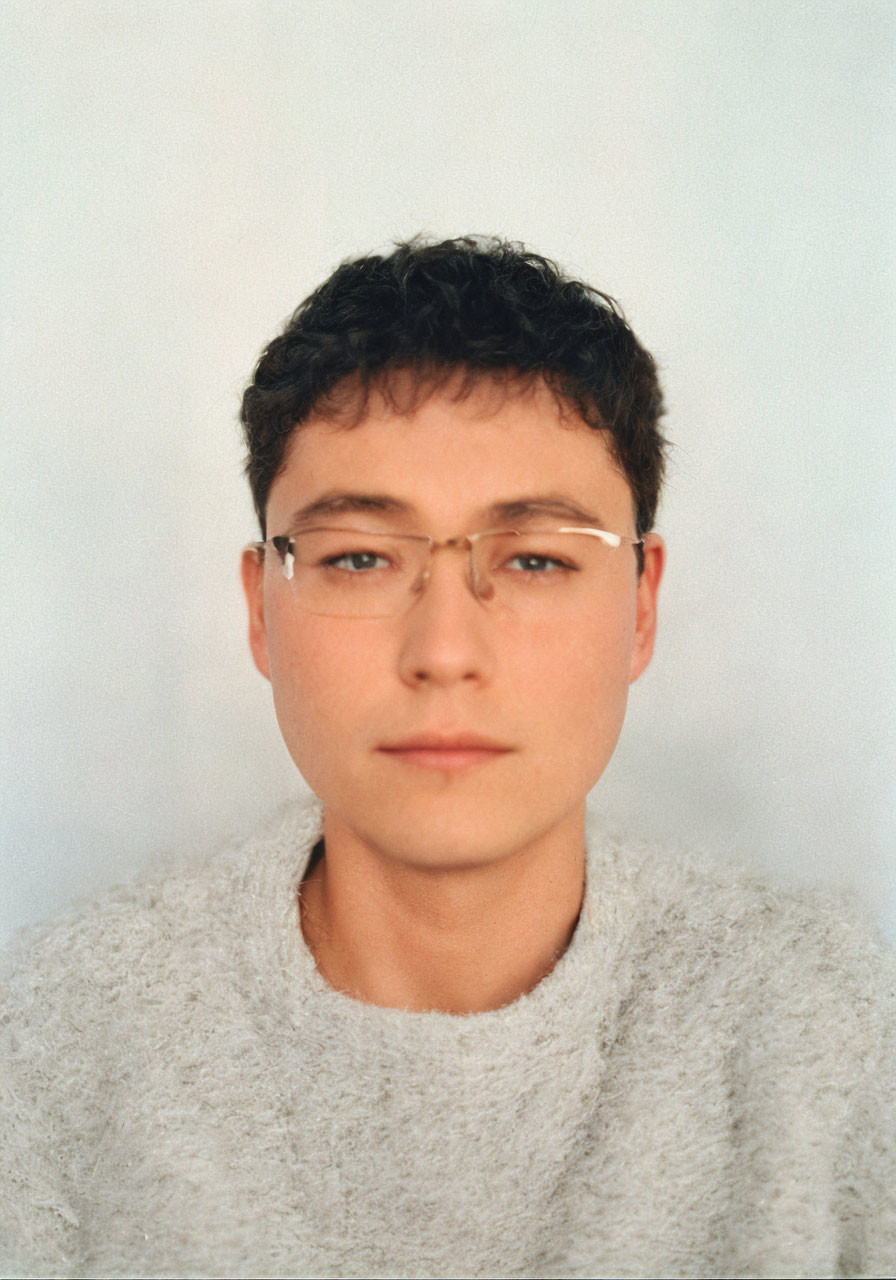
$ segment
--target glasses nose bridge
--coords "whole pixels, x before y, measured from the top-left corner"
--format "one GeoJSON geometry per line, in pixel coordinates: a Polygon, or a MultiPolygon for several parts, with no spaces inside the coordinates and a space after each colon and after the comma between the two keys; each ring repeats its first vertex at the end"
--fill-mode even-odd
{"type": "Polygon", "coordinates": [[[429,581],[431,568],[435,554],[443,550],[450,550],[462,552],[466,558],[465,575],[468,587],[477,600],[485,598],[487,594],[482,588],[475,560],[476,535],[458,535],[447,539],[438,540],[431,537],[427,539],[427,558],[419,589],[422,593],[429,581]]]}

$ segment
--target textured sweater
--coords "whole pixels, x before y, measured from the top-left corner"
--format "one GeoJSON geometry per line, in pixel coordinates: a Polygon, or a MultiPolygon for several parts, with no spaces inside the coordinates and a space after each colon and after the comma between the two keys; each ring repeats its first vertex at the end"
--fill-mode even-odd
{"type": "Polygon", "coordinates": [[[239,849],[160,882],[120,892],[78,918],[55,924],[25,951],[5,988],[0,1169],[0,1271],[5,1275],[534,1277],[886,1275],[896,1269],[893,963],[843,911],[816,897],[763,885],[709,862],[591,840],[585,902],[570,948],[532,992],[496,1011],[462,1016],[377,1008],[332,990],[318,973],[299,929],[296,892],[320,828],[317,810],[291,809],[239,849]]]}

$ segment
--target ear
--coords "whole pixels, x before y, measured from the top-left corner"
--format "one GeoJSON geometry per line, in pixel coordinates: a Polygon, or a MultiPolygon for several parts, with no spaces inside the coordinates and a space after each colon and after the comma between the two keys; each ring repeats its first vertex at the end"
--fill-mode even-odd
{"type": "Polygon", "coordinates": [[[638,581],[636,603],[636,622],[630,668],[630,683],[634,682],[642,673],[649,663],[653,653],[657,621],[657,599],[659,586],[665,564],[666,548],[662,538],[653,532],[645,536],[643,548],[644,566],[638,581]]]}
{"type": "Polygon", "coordinates": [[[241,570],[242,582],[248,610],[249,630],[249,645],[256,666],[262,675],[270,680],[270,668],[268,655],[266,627],[264,608],[264,561],[263,554],[253,547],[247,547],[242,553],[241,570]]]}

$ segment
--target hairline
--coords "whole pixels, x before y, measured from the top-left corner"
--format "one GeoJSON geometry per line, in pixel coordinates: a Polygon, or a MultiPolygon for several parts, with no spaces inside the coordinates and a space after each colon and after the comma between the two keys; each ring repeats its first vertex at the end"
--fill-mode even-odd
{"type": "Polygon", "coordinates": [[[458,404],[468,399],[477,386],[486,381],[504,389],[506,397],[531,394],[540,383],[551,392],[560,412],[559,427],[567,430],[582,427],[599,435],[604,441],[612,464],[626,483],[632,503],[636,534],[647,533],[638,529],[637,501],[629,478],[620,460],[613,431],[608,425],[596,425],[587,421],[574,401],[554,383],[563,375],[550,369],[523,371],[512,365],[477,368],[464,360],[449,364],[418,366],[404,362],[391,362],[371,373],[361,370],[351,371],[321,392],[307,412],[295,422],[284,438],[279,463],[267,487],[264,512],[258,512],[263,538],[267,533],[267,505],[272,487],[289,464],[293,442],[304,428],[319,424],[338,430],[352,431],[368,418],[371,396],[381,395],[388,411],[387,416],[410,417],[434,395],[455,384],[455,392],[448,397],[458,404]],[[391,392],[404,375],[413,375],[410,401],[404,405],[397,405],[391,392]],[[340,390],[346,398],[340,405],[340,390]]]}

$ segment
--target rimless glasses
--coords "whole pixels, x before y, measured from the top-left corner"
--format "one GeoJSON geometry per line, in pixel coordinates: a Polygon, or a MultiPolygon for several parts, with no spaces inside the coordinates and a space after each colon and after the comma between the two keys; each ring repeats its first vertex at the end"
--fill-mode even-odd
{"type": "Polygon", "coordinates": [[[475,599],[525,616],[589,603],[606,575],[612,553],[627,545],[639,549],[644,541],[600,529],[570,526],[488,530],[438,541],[429,536],[321,526],[251,544],[260,558],[272,546],[298,606],[309,613],[326,616],[369,618],[397,616],[409,609],[425,590],[436,551],[454,551],[466,555],[466,581],[475,599]]]}

